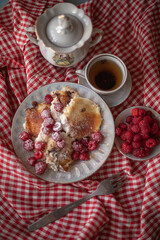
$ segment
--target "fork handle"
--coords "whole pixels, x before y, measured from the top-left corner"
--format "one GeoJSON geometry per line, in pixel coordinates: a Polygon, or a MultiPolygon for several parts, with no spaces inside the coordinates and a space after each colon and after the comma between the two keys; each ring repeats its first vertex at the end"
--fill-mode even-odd
{"type": "Polygon", "coordinates": [[[94,192],[80,199],[62,207],[57,209],[58,210],[53,211],[50,213],[44,216],[32,224],[28,226],[28,230],[30,231],[34,231],[42,227],[46,226],[46,225],[59,219],[67,214],[72,211],[72,210],[88,200],[93,197],[97,195],[94,192]]]}

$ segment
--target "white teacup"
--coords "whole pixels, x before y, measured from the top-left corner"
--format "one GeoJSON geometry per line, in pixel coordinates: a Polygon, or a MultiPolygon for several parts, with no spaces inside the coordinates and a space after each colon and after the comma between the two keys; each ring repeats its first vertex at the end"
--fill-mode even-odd
{"type": "Polygon", "coordinates": [[[86,79],[87,82],[92,89],[96,92],[103,95],[106,95],[114,93],[123,87],[127,79],[127,69],[123,61],[115,55],[105,53],[103,54],[97,55],[90,60],[87,64],[84,70],[76,70],[76,74],[81,77],[86,79]]]}

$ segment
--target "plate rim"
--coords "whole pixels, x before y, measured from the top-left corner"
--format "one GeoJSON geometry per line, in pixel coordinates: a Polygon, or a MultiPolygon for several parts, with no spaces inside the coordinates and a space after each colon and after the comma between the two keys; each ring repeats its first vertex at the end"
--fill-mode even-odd
{"type": "MultiPolygon", "coordinates": [[[[105,105],[110,114],[111,119],[113,127],[113,138],[111,146],[109,152],[108,156],[104,159],[100,165],[100,166],[97,167],[95,171],[88,174],[87,175],[87,176],[85,175],[79,179],[79,178],[76,180],[71,180],[72,178],[67,181],[60,181],[44,179],[41,175],[37,175],[32,172],[28,169],[24,163],[24,162],[18,155],[15,149],[13,139],[14,133],[13,133],[16,120],[18,114],[20,110],[25,103],[30,97],[35,95],[40,89],[42,90],[46,88],[46,89],[52,87],[56,87],[56,85],[60,87],[60,85],[66,85],[74,88],[74,85],[77,89],[80,88],[84,89],[83,88],[87,91],[88,91],[88,89],[86,86],[81,85],[77,83],[67,82],[57,82],[48,84],[45,85],[40,87],[34,91],[31,92],[22,102],[17,109],[15,113],[12,121],[11,134],[11,138],[12,144],[15,154],[20,161],[23,165],[27,171],[35,177],[40,179],[44,181],[55,183],[66,184],[78,182],[90,177],[91,176],[101,168],[102,166],[106,161],[110,155],[114,145],[115,137],[115,125],[114,118],[110,109],[106,102],[96,93],[91,89],[89,89],[89,91],[97,97],[98,97],[101,102],[105,105]]],[[[98,104],[101,108],[101,104],[99,103],[98,104]]]]}

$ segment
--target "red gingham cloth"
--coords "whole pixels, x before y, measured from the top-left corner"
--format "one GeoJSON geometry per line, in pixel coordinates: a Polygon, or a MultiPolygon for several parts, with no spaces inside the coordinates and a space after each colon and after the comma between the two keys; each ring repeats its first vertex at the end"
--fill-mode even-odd
{"type": "MultiPolygon", "coordinates": [[[[0,240],[40,240],[45,239],[86,240],[90,239],[101,240],[113,240],[117,239],[126,240],[149,240],[160,239],[160,155],[148,161],[136,162],[123,157],[114,146],[110,156],[100,170],[89,178],[77,183],[64,185],[45,182],[31,175],[21,163],[19,159],[15,156],[11,141],[11,130],[12,120],[16,110],[26,96],[41,86],[58,81],[66,81],[77,82],[78,78],[75,74],[75,68],[56,68],[43,58],[38,47],[28,40],[25,31],[25,27],[33,26],[37,18],[48,8],[61,1],[47,0],[11,0],[0,14],[0,240]],[[94,190],[100,181],[120,171],[124,171],[129,177],[129,182],[117,191],[114,195],[95,197],[80,206],[63,218],[40,229],[30,233],[27,229],[27,225],[33,222],[51,211],[81,198],[94,190]]],[[[106,0],[90,0],[80,6],[92,20],[93,26],[102,29],[104,33],[102,41],[88,52],[87,57],[78,64],[77,68],[83,68],[90,58],[97,54],[106,52],[114,54],[121,58],[125,63],[132,76],[132,92],[126,101],[120,105],[111,109],[114,118],[125,108],[137,105],[144,105],[152,108],[160,113],[160,4],[160,0],[137,0],[133,1],[121,0],[114,1],[106,0]]]]}

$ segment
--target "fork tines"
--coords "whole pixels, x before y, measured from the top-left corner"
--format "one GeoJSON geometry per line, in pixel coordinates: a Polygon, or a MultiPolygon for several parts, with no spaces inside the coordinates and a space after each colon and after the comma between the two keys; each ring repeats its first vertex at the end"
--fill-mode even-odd
{"type": "Polygon", "coordinates": [[[112,184],[112,185],[114,189],[115,190],[119,188],[127,181],[128,181],[128,179],[127,175],[122,174],[124,175],[121,174],[123,173],[119,173],[115,175],[114,175],[112,179],[111,178],[112,184]]]}

